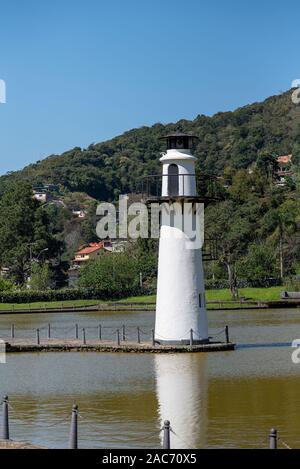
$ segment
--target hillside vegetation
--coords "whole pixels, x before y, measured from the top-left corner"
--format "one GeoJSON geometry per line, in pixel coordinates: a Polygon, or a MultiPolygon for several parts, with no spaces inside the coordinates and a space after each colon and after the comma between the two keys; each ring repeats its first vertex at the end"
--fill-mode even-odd
{"type": "Polygon", "coordinates": [[[159,152],[165,150],[165,143],[158,138],[169,132],[176,131],[192,132],[199,136],[199,142],[194,152],[199,159],[197,167],[209,173],[222,174],[226,167],[238,169],[246,168],[256,161],[259,152],[263,150],[278,154],[293,154],[295,161],[300,159],[300,107],[292,103],[290,91],[280,95],[271,97],[260,103],[254,103],[231,112],[219,113],[211,117],[199,115],[192,121],[182,119],[174,124],[163,125],[159,123],[149,127],[143,127],[131,130],[111,140],[101,143],[92,144],[86,149],[74,148],[60,155],[52,155],[17,172],[11,173],[0,178],[0,192],[4,190],[6,185],[12,180],[23,180],[34,184],[51,183],[60,185],[64,190],[84,192],[98,200],[114,200],[120,194],[135,191],[137,179],[144,175],[154,174],[160,171],[159,162],[159,152]]]}
{"type": "MultiPolygon", "coordinates": [[[[200,137],[194,152],[198,159],[198,170],[223,177],[219,181],[219,201],[206,208],[205,225],[205,235],[217,244],[217,254],[214,261],[205,265],[208,287],[230,288],[232,296],[237,296],[239,288],[253,286],[275,285],[290,277],[300,273],[300,183],[299,169],[300,155],[300,107],[292,102],[290,91],[280,95],[271,97],[262,102],[249,105],[232,112],[219,113],[211,117],[200,115],[192,121],[184,120],[168,125],[157,124],[132,130],[107,142],[92,144],[86,149],[75,148],[61,155],[53,155],[20,171],[0,177],[0,265],[10,269],[11,279],[19,284],[25,281],[30,270],[28,245],[32,244],[33,257],[38,257],[43,249],[42,258],[49,261],[56,271],[65,272],[77,246],[95,240],[95,209],[97,200],[115,201],[120,193],[129,193],[136,190],[140,176],[160,173],[159,152],[165,150],[164,142],[158,138],[174,131],[192,132],[200,137]],[[59,185],[59,195],[65,202],[65,206],[31,203],[32,185],[48,184],[59,185]],[[277,155],[292,154],[291,177],[286,178],[286,185],[278,185],[277,170],[277,155]],[[90,198],[85,221],[75,220],[71,210],[80,205],[86,197],[90,198]],[[25,212],[27,223],[22,223],[25,212]]],[[[144,282],[149,287],[155,284],[157,249],[157,242],[142,242],[130,247],[127,273],[124,261],[122,271],[128,289],[139,283],[139,272],[143,273],[144,282]],[[132,270],[131,259],[135,259],[135,275],[131,275],[132,270]]],[[[106,278],[105,268],[110,271],[109,261],[101,259],[83,271],[81,284],[99,287],[97,279],[106,278]]],[[[111,282],[115,281],[117,290],[117,280],[114,276],[111,282]]]]}

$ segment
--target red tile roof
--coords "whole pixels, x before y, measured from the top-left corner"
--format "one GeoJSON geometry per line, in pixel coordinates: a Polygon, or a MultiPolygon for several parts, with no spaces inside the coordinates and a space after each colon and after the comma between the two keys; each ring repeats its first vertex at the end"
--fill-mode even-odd
{"type": "Polygon", "coordinates": [[[283,155],[285,156],[280,156],[277,158],[277,162],[280,164],[286,164],[291,162],[292,160],[292,155],[283,155]]]}
{"type": "Polygon", "coordinates": [[[103,248],[104,246],[104,242],[102,241],[98,243],[90,243],[90,245],[89,246],[79,250],[79,251],[76,252],[76,255],[87,255],[97,251],[103,248]]]}

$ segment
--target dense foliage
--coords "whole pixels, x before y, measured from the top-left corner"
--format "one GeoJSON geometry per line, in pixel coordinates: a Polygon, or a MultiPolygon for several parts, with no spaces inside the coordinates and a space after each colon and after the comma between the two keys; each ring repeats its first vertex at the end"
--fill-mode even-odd
{"type": "MultiPolygon", "coordinates": [[[[36,288],[48,288],[54,270],[65,261],[64,272],[79,245],[97,240],[95,233],[95,207],[99,200],[116,200],[119,194],[136,191],[140,176],[160,173],[159,152],[165,150],[165,143],[158,138],[171,131],[188,131],[199,135],[199,141],[194,152],[198,159],[198,170],[222,176],[218,187],[219,201],[206,208],[206,237],[216,240],[217,254],[215,261],[205,265],[207,282],[227,283],[235,297],[238,293],[238,288],[242,281],[256,285],[276,282],[300,272],[299,226],[300,214],[299,200],[300,196],[299,172],[300,152],[300,107],[292,103],[290,92],[238,109],[233,112],[219,113],[211,117],[200,115],[192,121],[184,120],[168,125],[157,124],[132,130],[107,142],[90,145],[87,149],[75,148],[61,155],[53,155],[18,172],[8,174],[0,178],[0,266],[9,266],[11,280],[19,284],[24,283],[31,267],[29,245],[32,244],[32,255],[35,259],[42,250],[47,249],[43,258],[49,261],[48,271],[35,275],[36,288]],[[57,184],[66,205],[49,204],[41,205],[32,198],[32,186],[46,183],[57,184]],[[277,168],[276,155],[293,154],[292,175],[283,188],[277,185],[273,175],[277,168]],[[73,218],[72,210],[85,203],[89,199],[85,221],[73,218]]],[[[80,283],[85,288],[102,289],[106,292],[131,291],[139,287],[141,279],[146,287],[152,288],[155,283],[157,264],[157,242],[140,241],[123,255],[104,256],[89,264],[82,273],[80,283]]]]}
{"type": "Polygon", "coordinates": [[[27,167],[21,171],[9,174],[0,178],[0,195],[11,180],[24,180],[34,184],[50,183],[59,185],[64,190],[84,192],[99,200],[114,200],[119,194],[133,191],[137,185],[138,178],[144,175],[155,174],[160,171],[159,152],[165,150],[165,143],[158,138],[172,131],[189,131],[199,136],[199,141],[194,153],[199,159],[199,168],[213,173],[222,174],[225,168],[245,169],[257,160],[259,154],[265,151],[269,154],[284,154],[293,153],[295,162],[300,160],[300,108],[292,103],[290,91],[281,95],[271,97],[262,103],[257,103],[240,108],[233,112],[219,113],[211,117],[200,115],[192,121],[182,120],[174,124],[163,125],[158,123],[150,127],[143,127],[126,132],[122,135],[103,143],[91,144],[86,150],[77,147],[60,155],[53,155],[27,167]]]}

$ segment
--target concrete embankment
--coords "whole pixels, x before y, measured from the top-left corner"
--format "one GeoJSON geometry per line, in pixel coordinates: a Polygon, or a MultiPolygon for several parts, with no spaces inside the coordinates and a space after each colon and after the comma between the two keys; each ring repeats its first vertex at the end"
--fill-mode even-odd
{"type": "Polygon", "coordinates": [[[235,349],[235,344],[231,343],[216,342],[212,342],[208,344],[194,345],[153,345],[149,342],[140,343],[140,344],[128,342],[118,344],[111,342],[102,342],[89,340],[85,345],[79,340],[65,339],[55,339],[43,340],[38,344],[32,339],[3,339],[6,344],[6,353],[44,352],[100,352],[123,353],[190,353],[227,351],[235,349]]]}
{"type": "Polygon", "coordinates": [[[45,449],[47,448],[38,446],[25,442],[21,442],[10,440],[0,440],[0,450],[5,449],[18,449],[16,450],[23,449],[30,449],[28,450],[37,449],[45,449]]]}

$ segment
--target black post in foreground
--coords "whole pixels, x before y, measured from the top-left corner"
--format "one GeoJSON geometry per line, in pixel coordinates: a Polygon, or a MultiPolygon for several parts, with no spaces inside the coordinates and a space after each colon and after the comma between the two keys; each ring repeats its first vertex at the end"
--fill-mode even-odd
{"type": "Polygon", "coordinates": [[[83,345],[86,345],[86,332],[84,327],[82,330],[83,341],[83,345]]]}
{"type": "Polygon", "coordinates": [[[124,324],[122,327],[122,335],[123,341],[126,341],[126,329],[124,324]]]}
{"type": "Polygon", "coordinates": [[[228,324],[225,328],[225,330],[226,344],[228,344],[230,342],[229,337],[229,329],[228,324]]]}
{"type": "Polygon", "coordinates": [[[119,328],[116,332],[116,341],[118,346],[120,346],[120,333],[119,328]]]}
{"type": "Polygon", "coordinates": [[[164,430],[163,441],[163,449],[170,449],[170,421],[165,421],[164,423],[163,432],[164,430]]]}
{"type": "Polygon", "coordinates": [[[4,396],[2,403],[2,437],[0,437],[4,440],[9,440],[9,423],[8,404],[8,396],[4,396]]]}
{"type": "Polygon", "coordinates": [[[137,327],[137,341],[139,345],[141,342],[140,333],[140,329],[141,328],[137,327]]]}
{"type": "Polygon", "coordinates": [[[40,329],[36,329],[36,335],[37,345],[40,345],[40,329]]]}
{"type": "Polygon", "coordinates": [[[72,412],[71,423],[69,439],[69,449],[78,449],[78,407],[77,405],[73,405],[72,412]]]}
{"type": "Polygon", "coordinates": [[[51,339],[51,325],[49,322],[48,327],[48,339],[51,339]]]}
{"type": "Polygon", "coordinates": [[[154,329],[151,330],[152,342],[152,346],[155,346],[155,333],[154,329]]]}
{"type": "Polygon", "coordinates": [[[192,347],[194,342],[193,337],[193,329],[191,329],[190,332],[190,346],[192,347]]]}
{"type": "Polygon", "coordinates": [[[277,430],[275,429],[271,429],[269,436],[269,449],[277,449],[277,430]]]}
{"type": "Polygon", "coordinates": [[[79,337],[79,329],[78,324],[75,324],[75,339],[77,339],[78,341],[79,337]]]}

